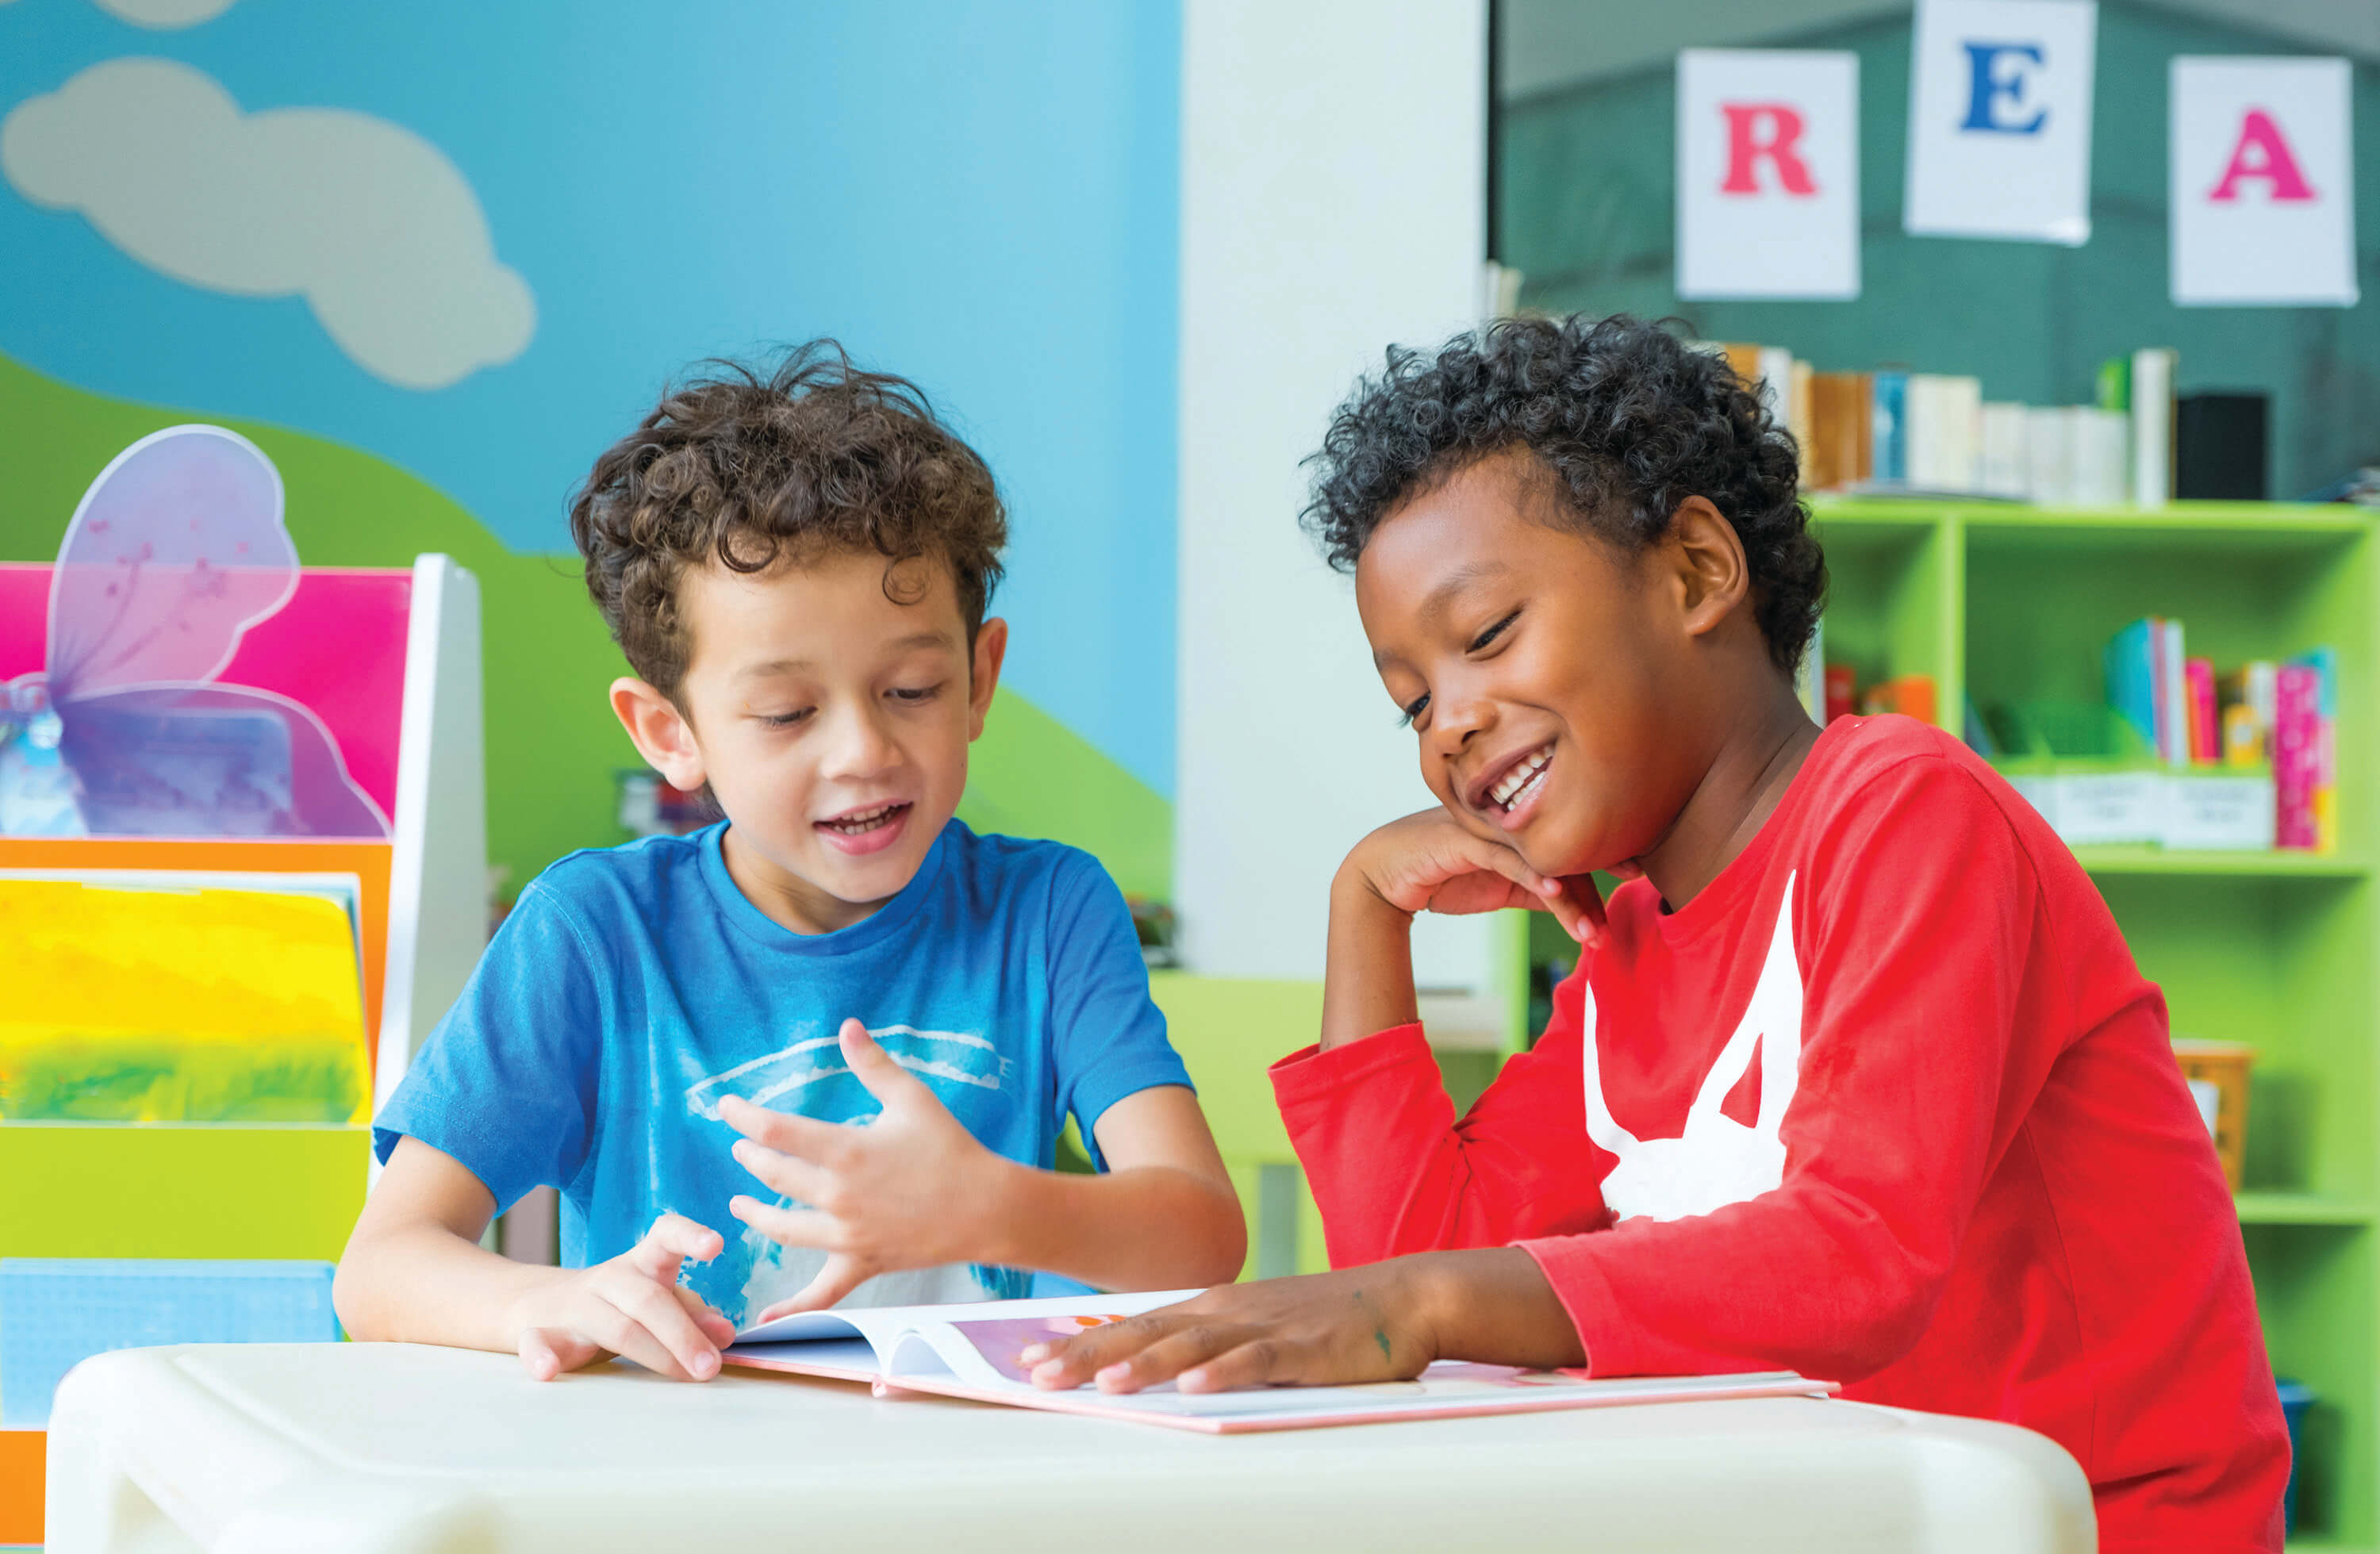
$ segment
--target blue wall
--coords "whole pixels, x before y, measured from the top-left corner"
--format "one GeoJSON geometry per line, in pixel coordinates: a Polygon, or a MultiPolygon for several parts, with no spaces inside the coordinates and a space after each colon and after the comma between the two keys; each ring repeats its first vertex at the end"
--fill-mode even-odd
{"type": "Polygon", "coordinates": [[[345,355],[300,298],[237,297],[179,282],[129,256],[75,212],[40,208],[0,181],[0,354],[92,393],[283,424],[373,453],[448,493],[515,551],[567,551],[565,494],[601,447],[634,422],[669,373],[692,358],[832,334],[868,363],[917,378],[989,458],[1010,498],[1015,536],[1002,607],[1016,625],[1008,684],[1162,796],[1173,788],[1174,363],[1179,16],[1173,4],[1060,0],[657,6],[619,0],[425,0],[397,6],[239,0],[217,18],[176,31],[135,28],[80,0],[0,4],[0,115],[103,60],[149,55],[203,70],[249,113],[298,105],[351,109],[401,125],[444,153],[478,196],[500,261],[521,273],[536,299],[535,334],[518,357],[430,392],[392,386],[345,355]]]}

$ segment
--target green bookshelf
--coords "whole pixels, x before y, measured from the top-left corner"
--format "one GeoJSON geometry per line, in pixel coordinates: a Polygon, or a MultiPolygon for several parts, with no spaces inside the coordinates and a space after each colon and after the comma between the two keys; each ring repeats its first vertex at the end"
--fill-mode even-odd
{"type": "MultiPolygon", "coordinates": [[[[1832,579],[1824,636],[1828,661],[1852,664],[1862,685],[1912,672],[1935,676],[1940,720],[1956,733],[1963,694],[1983,705],[2034,698],[2099,699],[2101,647],[2119,626],[2145,613],[2180,618],[2191,651],[2227,664],[2330,644],[2339,654],[2340,851],[2337,855],[2180,853],[2144,847],[2086,847],[2080,852],[2146,973],[2165,989],[2177,1034],[2241,1040],[2256,1047],[2244,1185],[2237,1205],[2275,1367],[2313,1388],[2320,1400],[2307,1428],[2294,1549],[2380,1547],[2380,914],[2372,885],[2380,725],[2380,526],[2356,508],[2185,502],[2155,511],[2050,509],[1979,501],[1836,498],[1812,504],[1832,579]]],[[[1575,953],[1548,919],[1515,929],[1514,965],[1575,953]]]]}

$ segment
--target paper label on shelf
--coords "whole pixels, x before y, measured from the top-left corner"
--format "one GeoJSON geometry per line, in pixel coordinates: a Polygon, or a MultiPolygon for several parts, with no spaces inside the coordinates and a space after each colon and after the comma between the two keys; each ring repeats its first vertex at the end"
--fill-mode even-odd
{"type": "Polygon", "coordinates": [[[1914,28],[1904,225],[1911,234],[2026,239],[2078,246],[2089,239],[2089,174],[2096,6],[2073,0],[1920,0],[1914,28]]]}
{"type": "Polygon", "coordinates": [[[1861,286],[1857,145],[1857,55],[1845,51],[1686,50],[1680,52],[1677,67],[1677,292],[1686,298],[1771,297],[1855,299],[1861,286]]]}
{"type": "Polygon", "coordinates": [[[2171,297],[2175,305],[2354,305],[2359,298],[2355,267],[2349,62],[2341,58],[2176,57],[2171,62],[2169,110],[2171,297]]]}

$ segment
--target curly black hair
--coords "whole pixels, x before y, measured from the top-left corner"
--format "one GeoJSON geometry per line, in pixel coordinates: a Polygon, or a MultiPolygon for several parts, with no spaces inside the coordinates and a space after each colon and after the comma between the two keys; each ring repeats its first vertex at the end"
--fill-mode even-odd
{"type": "Polygon", "coordinates": [[[1391,346],[1383,374],[1365,381],[1337,412],[1318,454],[1312,498],[1301,519],[1335,568],[1351,571],[1378,526],[1412,497],[1487,457],[1524,448],[1551,474],[1562,513],[1583,528],[1634,554],[1658,540],[1687,497],[1705,496],[1736,528],[1746,553],[1757,621],[1775,663],[1789,674],[1799,667],[1826,594],[1826,565],[1798,493],[1796,443],[1721,357],[1686,345],[1665,325],[1618,314],[1602,320],[1512,318],[1456,336],[1435,355],[1391,346]]]}
{"type": "Polygon", "coordinates": [[[687,666],[693,643],[676,598],[684,570],[713,563],[746,575],[832,552],[873,552],[886,558],[885,594],[905,603],[919,590],[900,562],[932,555],[950,567],[971,644],[1000,578],[1007,520],[991,473],[980,456],[937,419],[923,392],[903,378],[859,369],[834,341],[819,339],[791,349],[765,374],[731,360],[701,362],[695,376],[669,387],[637,429],[603,453],[573,499],[569,516],[589,592],[637,674],[674,698],[687,666]]]}

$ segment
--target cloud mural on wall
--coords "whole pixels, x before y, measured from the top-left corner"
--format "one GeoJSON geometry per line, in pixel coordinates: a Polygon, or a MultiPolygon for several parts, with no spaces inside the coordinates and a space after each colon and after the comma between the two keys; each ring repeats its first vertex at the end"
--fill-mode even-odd
{"type": "MultiPolygon", "coordinates": [[[[186,65],[156,58],[117,58],[89,67],[53,92],[24,100],[0,124],[0,173],[32,203],[78,212],[123,252],[162,273],[200,287],[242,297],[303,296],[329,337],[364,370],[402,388],[433,391],[520,355],[536,329],[536,302],[524,278],[496,258],[484,213],[471,187],[444,153],[408,128],[346,108],[291,107],[246,114],[215,79],[186,65]]],[[[172,0],[118,0],[109,7],[164,12],[172,0]]]]}
{"type": "Polygon", "coordinates": [[[99,7],[120,19],[151,30],[179,30],[208,21],[228,9],[235,0],[93,0],[99,7]]]}

